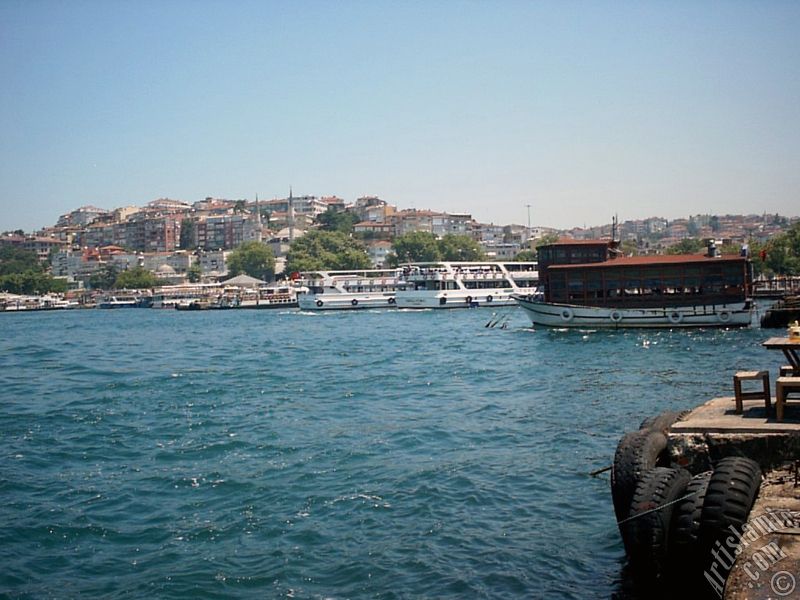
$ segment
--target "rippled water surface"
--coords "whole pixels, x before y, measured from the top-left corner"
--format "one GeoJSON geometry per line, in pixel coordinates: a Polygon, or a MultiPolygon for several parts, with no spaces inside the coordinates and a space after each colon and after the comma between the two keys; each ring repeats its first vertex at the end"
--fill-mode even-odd
{"type": "Polygon", "coordinates": [[[730,394],[732,372],[738,368],[780,365],[780,357],[761,349],[761,330],[672,332],[593,332],[531,330],[523,314],[512,309],[507,329],[483,327],[493,314],[484,310],[307,314],[267,311],[182,312],[149,310],[93,311],[0,315],[0,550],[0,593],[13,597],[304,598],[606,598],[619,593],[623,552],[614,520],[607,480],[586,475],[610,463],[619,436],[648,416],[669,409],[692,407],[715,395],[730,394]]]}

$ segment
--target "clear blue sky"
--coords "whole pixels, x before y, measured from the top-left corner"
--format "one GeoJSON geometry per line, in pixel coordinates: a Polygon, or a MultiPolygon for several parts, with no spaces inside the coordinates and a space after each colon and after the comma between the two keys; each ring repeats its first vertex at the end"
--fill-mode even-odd
{"type": "Polygon", "coordinates": [[[631,2],[299,1],[2,0],[0,14],[0,230],[52,225],[60,214],[87,203],[110,208],[166,197],[191,201],[210,196],[230,198],[283,197],[291,184],[296,194],[338,195],[348,200],[370,193],[401,206],[471,213],[480,221],[526,223],[529,203],[533,224],[562,227],[606,223],[615,211],[624,220],[656,215],[672,218],[699,213],[800,212],[800,2],[686,1],[631,2]]]}

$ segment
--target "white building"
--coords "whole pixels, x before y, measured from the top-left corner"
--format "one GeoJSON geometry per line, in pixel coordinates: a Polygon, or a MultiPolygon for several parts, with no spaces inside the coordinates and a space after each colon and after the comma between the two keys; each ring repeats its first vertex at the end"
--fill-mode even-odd
{"type": "Polygon", "coordinates": [[[386,259],[392,250],[392,244],[387,241],[375,241],[367,244],[367,253],[372,263],[375,268],[383,268],[386,264],[386,259]]]}

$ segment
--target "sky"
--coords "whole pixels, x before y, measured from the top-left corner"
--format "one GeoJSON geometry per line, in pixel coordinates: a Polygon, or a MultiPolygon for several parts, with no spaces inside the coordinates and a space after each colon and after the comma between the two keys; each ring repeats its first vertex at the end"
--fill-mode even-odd
{"type": "Polygon", "coordinates": [[[349,201],[374,194],[399,207],[470,213],[481,222],[530,224],[564,228],[655,216],[675,218],[696,214],[800,213],[800,2],[664,0],[659,2],[378,0],[273,1],[213,0],[1,0],[0,5],[0,231],[53,225],[60,215],[86,204],[107,208],[144,204],[161,196],[192,202],[206,197],[264,199],[297,195],[337,195],[349,201]]]}

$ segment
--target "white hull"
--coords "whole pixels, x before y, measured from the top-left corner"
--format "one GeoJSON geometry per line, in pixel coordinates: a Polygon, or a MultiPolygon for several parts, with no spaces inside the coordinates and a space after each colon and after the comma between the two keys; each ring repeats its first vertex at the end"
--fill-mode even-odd
{"type": "Polygon", "coordinates": [[[367,293],[328,293],[320,294],[306,293],[298,296],[298,303],[301,310],[310,311],[347,310],[395,308],[395,294],[387,292],[373,294],[367,293]]]}
{"type": "Polygon", "coordinates": [[[408,264],[404,269],[405,289],[398,290],[396,297],[397,307],[403,309],[442,309],[515,306],[517,303],[513,295],[518,294],[523,295],[537,293],[538,275],[535,263],[519,262],[445,262],[408,264]]]}
{"type": "Polygon", "coordinates": [[[752,311],[748,302],[743,302],[724,305],[690,306],[659,308],[634,308],[622,309],[591,307],[541,302],[518,298],[520,306],[525,310],[534,326],[538,325],[559,328],[678,328],[701,327],[741,327],[751,325],[752,311]]]}
{"type": "Polygon", "coordinates": [[[102,302],[97,304],[97,308],[102,309],[108,309],[131,308],[136,308],[136,302],[134,301],[129,302],[123,301],[113,301],[109,302],[102,302]]]}
{"type": "MultiPolygon", "coordinates": [[[[397,307],[403,309],[448,309],[478,307],[495,307],[512,306],[517,304],[510,289],[477,289],[475,290],[450,290],[442,291],[420,290],[410,290],[399,292],[396,297],[397,307]]],[[[524,289],[519,292],[524,294],[524,289]]]]}

